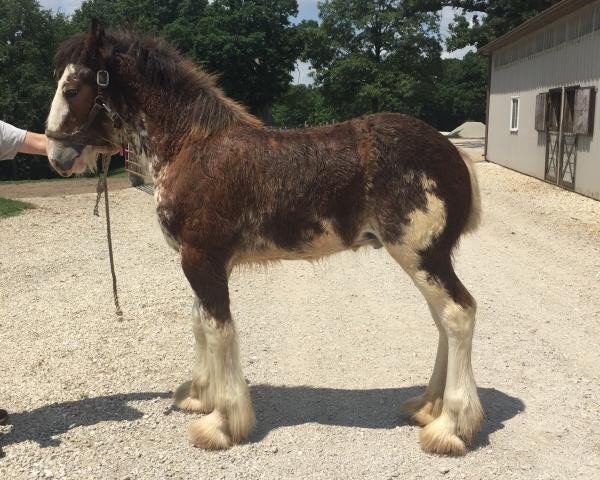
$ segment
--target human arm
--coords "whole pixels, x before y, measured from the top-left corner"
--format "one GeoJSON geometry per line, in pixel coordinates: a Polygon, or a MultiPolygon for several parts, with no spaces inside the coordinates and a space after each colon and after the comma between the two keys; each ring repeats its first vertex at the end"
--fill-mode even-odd
{"type": "Polygon", "coordinates": [[[47,151],[46,147],[47,143],[47,137],[43,134],[35,133],[27,131],[23,143],[19,149],[19,153],[34,154],[42,155],[47,156],[47,151]]]}

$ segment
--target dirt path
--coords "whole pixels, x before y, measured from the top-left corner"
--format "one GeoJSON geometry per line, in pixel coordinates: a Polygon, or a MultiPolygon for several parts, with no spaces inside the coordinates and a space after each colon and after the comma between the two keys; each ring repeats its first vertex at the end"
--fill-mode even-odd
{"type": "MultiPolygon", "coordinates": [[[[11,182],[0,182],[0,197],[16,199],[21,198],[49,197],[69,195],[74,195],[95,192],[98,180],[95,178],[78,178],[76,179],[41,181],[37,181],[25,183],[11,182]]],[[[108,182],[110,191],[122,190],[131,186],[127,177],[111,177],[108,182]]]]}
{"type": "Polygon", "coordinates": [[[457,259],[458,273],[480,303],[473,360],[487,419],[474,450],[462,458],[444,458],[422,454],[417,442],[418,428],[407,425],[396,412],[400,401],[421,391],[432,369],[437,339],[425,303],[404,273],[381,250],[339,255],[319,264],[285,262],[268,269],[246,269],[234,273],[231,286],[232,306],[240,334],[244,372],[250,383],[259,424],[249,442],[223,452],[207,452],[190,447],[183,435],[194,415],[171,410],[171,391],[189,377],[194,352],[190,324],[191,296],[175,254],[168,249],[154,220],[152,197],[132,188],[113,193],[111,207],[118,277],[125,320],[119,324],[114,317],[103,221],[90,215],[93,194],[31,199],[39,207],[14,218],[0,220],[0,366],[0,405],[11,411],[12,427],[1,427],[5,458],[0,459],[0,479],[66,478],[73,479],[356,479],[555,479],[600,479],[600,296],[600,203],[547,185],[492,164],[477,164],[484,201],[485,221],[479,233],[463,240],[457,259]]]}

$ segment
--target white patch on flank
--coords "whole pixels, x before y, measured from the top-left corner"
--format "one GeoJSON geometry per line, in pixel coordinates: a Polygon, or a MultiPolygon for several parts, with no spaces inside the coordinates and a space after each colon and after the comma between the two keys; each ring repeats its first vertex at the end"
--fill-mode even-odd
{"type": "Polygon", "coordinates": [[[63,94],[63,86],[69,74],[74,73],[76,68],[70,63],[65,69],[62,76],[59,81],[51,106],[50,112],[47,121],[47,126],[49,130],[59,130],[69,111],[69,106],[63,94]]]}
{"type": "Polygon", "coordinates": [[[420,260],[419,252],[427,248],[435,238],[437,238],[443,231],[446,225],[447,215],[444,201],[432,192],[437,184],[423,174],[421,176],[421,183],[425,192],[427,202],[425,210],[415,209],[409,216],[409,221],[404,229],[401,244],[395,247],[394,256],[397,260],[411,275],[415,273],[418,267],[420,260]]]}

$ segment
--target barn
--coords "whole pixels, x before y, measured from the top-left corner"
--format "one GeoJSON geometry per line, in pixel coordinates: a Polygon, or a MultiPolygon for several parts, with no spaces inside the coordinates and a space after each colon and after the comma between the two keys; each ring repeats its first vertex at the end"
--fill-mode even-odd
{"type": "Polygon", "coordinates": [[[478,50],[489,58],[489,73],[485,154],[487,160],[600,200],[600,120],[595,105],[597,91],[600,86],[600,1],[580,0],[563,0],[478,50]]]}

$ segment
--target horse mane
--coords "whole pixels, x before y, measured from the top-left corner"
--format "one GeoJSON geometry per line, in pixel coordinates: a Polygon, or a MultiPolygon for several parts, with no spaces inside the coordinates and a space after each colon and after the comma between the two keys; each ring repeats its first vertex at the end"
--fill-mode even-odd
{"type": "MultiPolygon", "coordinates": [[[[77,34],[65,40],[59,47],[55,56],[56,73],[60,76],[68,64],[82,64],[94,70],[105,68],[111,73],[125,74],[117,67],[124,57],[131,63],[130,68],[146,85],[157,88],[164,92],[186,93],[186,105],[193,104],[192,125],[200,128],[206,135],[235,124],[244,124],[256,126],[262,125],[259,119],[250,114],[245,107],[226,96],[217,84],[217,76],[203,70],[193,62],[183,57],[173,45],[159,37],[139,35],[125,30],[107,30],[99,52],[89,52],[86,34],[77,34]]],[[[123,92],[111,92],[123,101],[131,100],[123,98],[123,92]]]]}

